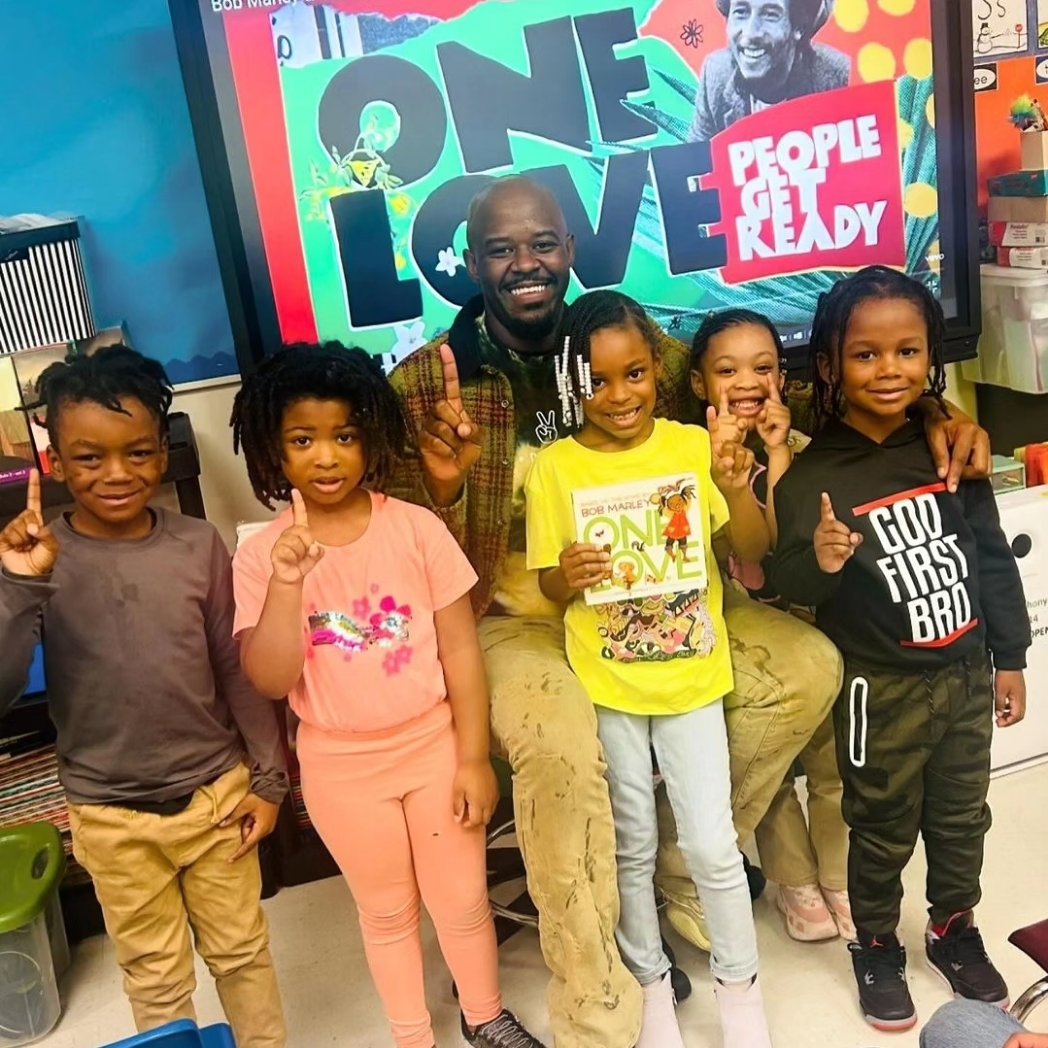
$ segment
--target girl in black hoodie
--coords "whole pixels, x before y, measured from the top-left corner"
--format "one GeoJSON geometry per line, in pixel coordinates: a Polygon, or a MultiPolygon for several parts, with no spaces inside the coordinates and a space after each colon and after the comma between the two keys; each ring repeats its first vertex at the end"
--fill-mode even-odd
{"type": "Polygon", "coordinates": [[[1019,722],[1026,710],[1023,671],[1031,634],[1019,574],[1002,530],[989,481],[962,481],[955,493],[938,476],[915,405],[925,395],[940,400],[945,387],[942,308],[924,285],[886,267],[869,267],[838,283],[817,307],[811,343],[816,436],[775,488],[779,538],[772,569],[773,583],[785,598],[817,607],[817,623],[845,654],[844,685],[834,711],[838,758],[844,786],[843,812],[850,828],[849,893],[859,940],[849,945],[864,1016],[877,1029],[904,1030],[917,1021],[905,978],[905,952],[897,936],[902,892],[901,875],[921,832],[926,843],[930,919],[926,935],[927,958],[958,996],[1006,1004],[1008,989],[985,953],[972,911],[979,900],[984,837],[991,820],[986,802],[994,712],[1001,727],[1019,722]]]}

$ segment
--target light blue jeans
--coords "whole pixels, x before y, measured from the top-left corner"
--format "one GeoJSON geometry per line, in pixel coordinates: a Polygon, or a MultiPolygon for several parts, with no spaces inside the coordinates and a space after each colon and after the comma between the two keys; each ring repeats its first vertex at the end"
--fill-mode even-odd
{"type": "Polygon", "coordinates": [[[921,1031],[920,1042],[921,1048],[1002,1048],[1013,1035],[1026,1030],[1015,1019],[995,1005],[959,999],[943,1005],[921,1031]]]}
{"type": "Polygon", "coordinates": [[[721,700],[687,714],[648,717],[597,707],[598,731],[604,750],[616,833],[618,885],[621,911],[616,937],[625,964],[642,986],[658,981],[671,966],[662,946],[655,896],[654,877],[658,839],[652,756],[653,747],[677,825],[679,845],[704,908],[712,945],[710,965],[713,975],[725,983],[744,982],[756,975],[758,958],[750,895],[732,817],[728,742],[721,700]]]}

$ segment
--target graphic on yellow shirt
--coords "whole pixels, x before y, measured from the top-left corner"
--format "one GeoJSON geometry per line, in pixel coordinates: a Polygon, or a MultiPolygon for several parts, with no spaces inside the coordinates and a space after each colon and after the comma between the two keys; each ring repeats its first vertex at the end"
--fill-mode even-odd
{"type": "Polygon", "coordinates": [[[677,658],[704,657],[709,655],[716,641],[716,629],[708,608],[706,592],[690,591],[669,597],[657,595],[638,600],[621,601],[600,605],[597,609],[598,622],[597,631],[602,641],[601,657],[620,662],[659,662],[677,658]]]}

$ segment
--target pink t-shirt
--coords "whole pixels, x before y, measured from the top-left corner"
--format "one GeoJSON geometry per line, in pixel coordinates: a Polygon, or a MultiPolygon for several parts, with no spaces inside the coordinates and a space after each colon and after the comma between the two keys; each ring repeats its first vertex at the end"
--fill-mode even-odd
{"type": "MultiPolygon", "coordinates": [[[[365,534],[348,546],[326,547],[324,557],[303,583],[303,627],[307,648],[302,676],[289,695],[290,706],[303,721],[319,729],[346,733],[383,731],[410,722],[444,701],[447,692],[438,654],[434,615],[471,590],[478,577],[444,524],[430,510],[372,493],[372,515],[365,534]]],[[[290,508],[239,548],[233,562],[236,607],[234,634],[258,625],[271,575],[271,550],[281,533],[292,525],[290,508]]]]}

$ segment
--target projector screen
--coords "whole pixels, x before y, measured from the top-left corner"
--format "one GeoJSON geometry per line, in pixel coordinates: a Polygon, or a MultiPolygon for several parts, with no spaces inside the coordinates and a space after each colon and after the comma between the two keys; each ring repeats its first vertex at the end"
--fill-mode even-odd
{"type": "Polygon", "coordinates": [[[524,171],[554,190],[577,242],[571,296],[594,287],[616,287],[639,300],[664,328],[686,341],[709,310],[742,305],[764,312],[778,325],[794,363],[801,357],[818,297],[843,273],[875,262],[897,267],[928,283],[945,305],[952,359],[973,354],[978,318],[972,162],[970,12],[932,12],[932,0],[675,0],[385,0],[316,3],[257,0],[196,0],[171,4],[243,368],[282,342],[334,339],[362,346],[391,366],[449,326],[458,308],[477,292],[464,264],[466,211],[471,197],[492,178],[524,171]]]}

